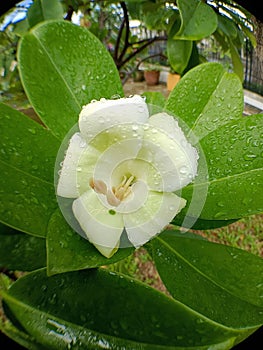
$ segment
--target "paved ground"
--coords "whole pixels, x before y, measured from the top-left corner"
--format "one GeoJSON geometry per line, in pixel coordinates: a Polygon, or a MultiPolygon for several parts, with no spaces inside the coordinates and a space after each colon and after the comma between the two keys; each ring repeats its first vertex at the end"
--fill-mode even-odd
{"type": "Polygon", "coordinates": [[[169,92],[167,89],[165,84],[160,84],[152,86],[147,86],[146,82],[145,81],[141,82],[133,82],[133,80],[131,79],[124,84],[124,92],[126,96],[137,94],[142,94],[143,92],[150,91],[156,91],[160,92],[166,97],[168,97],[169,93],[169,92]]]}

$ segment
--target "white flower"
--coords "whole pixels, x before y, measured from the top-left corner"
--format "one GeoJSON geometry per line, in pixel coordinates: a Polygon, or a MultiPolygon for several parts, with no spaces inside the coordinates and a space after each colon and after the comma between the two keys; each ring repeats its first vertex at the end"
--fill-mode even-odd
{"type": "Polygon", "coordinates": [[[136,95],[132,97],[115,100],[102,99],[84,106],[79,117],[79,131],[71,137],[61,171],[57,189],[58,196],[75,199],[72,205],[72,210],[87,239],[106,257],[110,257],[119,249],[121,235],[125,231],[130,242],[137,248],[148,241],[163,229],[185,205],[186,201],[173,193],[190,183],[197,173],[197,166],[198,154],[186,139],[176,120],[166,113],[159,113],[149,117],[147,105],[142,97],[136,95]]]}

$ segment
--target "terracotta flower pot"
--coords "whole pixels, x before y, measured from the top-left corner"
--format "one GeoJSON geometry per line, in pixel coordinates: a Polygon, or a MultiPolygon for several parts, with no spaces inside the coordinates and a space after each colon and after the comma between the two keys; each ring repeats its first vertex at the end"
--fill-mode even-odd
{"type": "Polygon", "coordinates": [[[147,85],[151,86],[153,85],[157,85],[159,82],[160,71],[156,71],[152,70],[154,71],[144,71],[144,77],[147,85]]]}
{"type": "Polygon", "coordinates": [[[173,89],[179,81],[180,79],[180,75],[178,74],[169,73],[167,79],[167,90],[169,91],[173,90],[173,89]]]}

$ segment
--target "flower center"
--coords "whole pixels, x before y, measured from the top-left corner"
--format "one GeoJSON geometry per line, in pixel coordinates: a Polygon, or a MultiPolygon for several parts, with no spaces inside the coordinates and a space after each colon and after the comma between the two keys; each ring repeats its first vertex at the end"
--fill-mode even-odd
{"type": "Polygon", "coordinates": [[[132,174],[130,177],[124,176],[122,182],[116,187],[112,187],[112,191],[116,198],[117,198],[121,201],[127,197],[131,192],[131,185],[132,185],[135,178],[132,174]]]}
{"type": "Polygon", "coordinates": [[[112,187],[112,189],[108,189],[106,184],[101,180],[90,179],[89,183],[92,189],[96,192],[105,195],[109,204],[113,206],[117,206],[121,203],[120,202],[127,198],[131,193],[131,186],[133,185],[135,178],[133,175],[126,176],[124,175],[122,180],[120,184],[116,187],[112,187]]]}

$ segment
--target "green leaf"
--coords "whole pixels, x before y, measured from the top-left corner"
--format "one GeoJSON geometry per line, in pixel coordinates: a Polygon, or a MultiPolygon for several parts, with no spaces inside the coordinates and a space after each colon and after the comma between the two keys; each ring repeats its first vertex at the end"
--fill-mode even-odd
{"type": "Polygon", "coordinates": [[[224,15],[220,14],[217,15],[218,19],[218,30],[220,30],[228,37],[233,40],[233,39],[237,37],[237,28],[235,24],[232,19],[233,18],[229,18],[224,15]]]}
{"type": "Polygon", "coordinates": [[[242,61],[239,53],[237,48],[236,47],[233,43],[231,39],[229,39],[229,44],[231,57],[233,65],[233,70],[235,74],[237,74],[242,83],[244,80],[244,69],[242,61]]]}
{"type": "Polygon", "coordinates": [[[28,22],[31,28],[32,27],[34,26],[38,23],[42,21],[54,19],[63,19],[63,15],[64,13],[62,5],[60,1],[56,0],[34,0],[33,4],[32,4],[28,10],[27,15],[28,22]]]}
{"type": "Polygon", "coordinates": [[[176,40],[172,38],[169,38],[167,42],[167,47],[168,59],[170,64],[174,71],[181,75],[184,71],[188,64],[191,54],[192,50],[193,42],[188,40],[176,40]]]}
{"type": "Polygon", "coordinates": [[[181,226],[187,228],[191,228],[197,230],[206,230],[223,227],[233,223],[237,221],[239,219],[225,220],[207,220],[181,215],[180,214],[175,217],[171,223],[175,225],[181,226]]]}
{"type": "Polygon", "coordinates": [[[100,254],[96,248],[87,240],[83,238],[70,227],[67,223],[59,210],[57,210],[51,218],[48,230],[47,238],[48,274],[51,275],[64,272],[73,271],[105,265],[111,264],[123,259],[130,255],[134,250],[134,248],[125,248],[119,249],[117,253],[113,257],[109,259],[100,254]]]}
{"type": "Polygon", "coordinates": [[[58,150],[60,146],[60,142],[52,135],[50,131],[44,128],[39,124],[32,120],[24,114],[17,111],[4,104],[0,104],[0,127],[1,131],[0,146],[1,152],[0,159],[4,162],[13,167],[20,169],[21,171],[30,173],[33,177],[40,177],[45,181],[53,183],[54,171],[54,166],[58,150]]]}
{"type": "Polygon", "coordinates": [[[148,105],[148,107],[150,115],[152,115],[158,113],[162,111],[165,104],[166,100],[164,96],[161,92],[153,91],[154,92],[148,91],[141,94],[146,98],[146,102],[148,105]]]}
{"type": "Polygon", "coordinates": [[[243,88],[239,79],[235,74],[226,72],[221,64],[215,63],[205,63],[199,65],[186,73],[169,95],[165,108],[176,116],[182,119],[188,126],[195,141],[197,141],[217,128],[241,116],[243,111],[243,88]]]}
{"type": "Polygon", "coordinates": [[[0,191],[0,221],[19,230],[39,236],[45,236],[48,222],[51,215],[57,206],[53,182],[54,165],[57,151],[59,147],[59,142],[49,131],[27,117],[23,114],[1,103],[0,108],[0,127],[1,131],[0,146],[1,151],[0,156],[0,169],[1,174],[0,191]]]}
{"type": "Polygon", "coordinates": [[[193,183],[182,190],[182,197],[188,199],[189,209],[184,209],[183,213],[187,212],[187,216],[198,217],[207,220],[230,220],[263,212],[262,191],[263,182],[262,161],[262,138],[259,138],[263,131],[263,115],[252,115],[247,117],[242,117],[238,120],[234,121],[219,128],[201,140],[200,145],[205,155],[205,159],[201,158],[199,164],[199,172],[193,183]],[[205,163],[207,164],[208,173],[207,175],[205,163]],[[194,198],[191,203],[191,198],[194,198]]]}
{"type": "Polygon", "coordinates": [[[61,141],[77,121],[82,106],[88,103],[93,99],[108,98],[116,94],[123,94],[119,75],[114,62],[102,43],[86,29],[80,27],[66,21],[53,21],[40,23],[21,39],[18,51],[18,56],[21,78],[24,88],[31,103],[43,122],[61,141]]]}
{"type": "Polygon", "coordinates": [[[30,336],[26,333],[17,328],[14,324],[12,324],[10,320],[5,319],[5,320],[0,319],[0,331],[15,342],[19,344],[25,348],[25,349],[36,350],[44,350],[46,349],[36,342],[34,338],[30,336]]]}
{"type": "Polygon", "coordinates": [[[125,276],[103,270],[91,270],[62,274],[47,278],[45,269],[38,271],[21,278],[6,292],[2,292],[4,300],[8,307],[27,332],[43,345],[49,348],[62,349],[96,349],[105,347],[115,349],[124,348],[128,350],[141,349],[187,349],[191,350],[220,349],[230,349],[236,336],[245,336],[252,328],[237,330],[226,327],[212,321],[193,311],[180,303],[145,285],[125,276]]]}
{"type": "Polygon", "coordinates": [[[201,1],[197,0],[177,0],[177,5],[179,9],[181,17],[181,26],[179,30],[174,37],[174,39],[185,40],[199,40],[212,34],[216,30],[217,26],[217,18],[216,14],[212,8],[208,5],[201,1]]]}
{"type": "Polygon", "coordinates": [[[46,244],[45,239],[35,237],[27,235],[0,224],[0,238],[1,242],[0,247],[0,266],[4,267],[10,270],[30,271],[38,269],[46,266],[46,244]]]}
{"type": "Polygon", "coordinates": [[[180,237],[174,234],[170,231],[166,231],[151,241],[151,253],[159,273],[167,288],[174,298],[181,302],[205,317],[227,327],[233,328],[240,332],[240,341],[243,337],[247,331],[246,337],[252,331],[257,329],[263,322],[263,302],[262,298],[263,292],[262,276],[263,270],[263,260],[260,258],[245,251],[235,248],[202,240],[180,237]]]}

